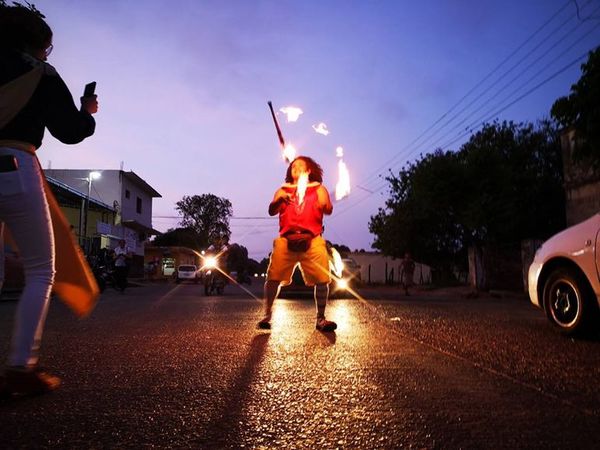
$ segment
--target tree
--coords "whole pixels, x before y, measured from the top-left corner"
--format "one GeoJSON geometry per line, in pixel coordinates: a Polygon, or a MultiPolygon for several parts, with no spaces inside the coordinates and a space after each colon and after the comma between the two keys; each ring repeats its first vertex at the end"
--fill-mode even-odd
{"type": "Polygon", "coordinates": [[[202,241],[202,237],[193,229],[189,228],[178,228],[174,229],[170,229],[166,232],[155,237],[153,241],[153,245],[160,246],[181,246],[190,248],[199,251],[206,247],[206,243],[202,241]]]}
{"type": "Polygon", "coordinates": [[[326,241],[327,245],[332,247],[336,249],[342,258],[343,258],[347,257],[350,252],[351,254],[351,249],[347,246],[343,244],[336,244],[329,241],[326,241]]]}
{"type": "Polygon", "coordinates": [[[582,74],[578,82],[571,86],[571,93],[567,96],[557,99],[551,109],[551,115],[562,127],[574,127],[579,138],[573,156],[576,161],[584,161],[592,165],[596,168],[600,168],[600,46],[590,53],[587,62],[582,65],[582,74]]]}
{"type": "Polygon", "coordinates": [[[422,261],[448,272],[457,254],[463,247],[463,231],[456,219],[463,195],[464,178],[458,157],[455,153],[438,150],[403,168],[398,175],[391,174],[387,179],[390,184],[389,197],[384,208],[380,208],[378,213],[370,219],[369,230],[376,236],[373,246],[390,256],[402,257],[408,250],[422,261]]]}
{"type": "Polygon", "coordinates": [[[229,226],[229,219],[232,214],[232,204],[228,199],[218,197],[212,194],[201,194],[203,195],[185,196],[176,203],[176,209],[182,214],[183,218],[180,223],[182,227],[193,229],[198,235],[203,246],[215,245],[217,248],[228,243],[230,238],[231,232],[229,226]]]}
{"type": "Polygon", "coordinates": [[[247,249],[243,246],[238,244],[233,244],[228,247],[227,256],[227,267],[229,271],[234,271],[241,275],[247,271],[248,267],[248,253],[247,249]]]}
{"type": "Polygon", "coordinates": [[[387,179],[390,184],[389,198],[377,214],[371,217],[369,229],[375,236],[374,246],[388,255],[398,257],[409,251],[424,261],[446,273],[456,265],[465,267],[467,247],[472,244],[499,243],[515,243],[525,238],[536,237],[545,238],[564,227],[564,193],[562,189],[562,171],[557,133],[547,121],[538,125],[504,122],[486,125],[455,153],[438,150],[403,168],[397,175],[391,174],[387,179]]]}
{"type": "Polygon", "coordinates": [[[460,217],[463,225],[472,243],[494,242],[499,243],[514,243],[526,238],[535,237],[546,238],[563,228],[565,223],[565,206],[560,145],[557,132],[548,121],[539,123],[536,128],[533,124],[516,124],[512,122],[495,123],[486,125],[460,148],[459,156],[464,166],[468,187],[460,217]]]}

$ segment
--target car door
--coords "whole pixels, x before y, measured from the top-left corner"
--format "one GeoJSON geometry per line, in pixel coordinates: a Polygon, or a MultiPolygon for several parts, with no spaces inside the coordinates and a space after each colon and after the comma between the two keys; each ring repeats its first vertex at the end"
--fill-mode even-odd
{"type": "Polygon", "coordinates": [[[600,219],[596,222],[598,226],[596,232],[596,237],[594,250],[596,271],[597,280],[600,281],[600,219]]]}

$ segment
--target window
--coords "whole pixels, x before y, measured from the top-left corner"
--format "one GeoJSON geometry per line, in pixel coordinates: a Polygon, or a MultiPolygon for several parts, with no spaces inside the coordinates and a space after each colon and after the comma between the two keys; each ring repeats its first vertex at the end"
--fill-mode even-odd
{"type": "Polygon", "coordinates": [[[142,212],[142,199],[139,197],[137,197],[136,205],[136,209],[137,213],[141,214],[142,212]]]}
{"type": "Polygon", "coordinates": [[[128,199],[130,198],[130,192],[127,188],[125,191],[125,198],[128,199]]]}

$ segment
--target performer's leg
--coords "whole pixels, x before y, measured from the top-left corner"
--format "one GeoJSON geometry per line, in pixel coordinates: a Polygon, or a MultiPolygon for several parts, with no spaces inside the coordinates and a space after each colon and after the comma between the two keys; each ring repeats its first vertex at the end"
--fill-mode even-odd
{"type": "Polygon", "coordinates": [[[325,311],[329,293],[329,284],[316,284],[314,288],[314,297],[316,306],[317,320],[322,319],[320,318],[325,318],[325,311]]]}
{"type": "Polygon", "coordinates": [[[276,238],[274,242],[273,250],[271,254],[269,266],[267,272],[267,280],[264,286],[264,307],[265,315],[263,319],[258,323],[258,327],[262,329],[270,329],[270,324],[273,304],[279,292],[281,284],[285,284],[290,282],[296,261],[296,257],[292,253],[287,250],[287,241],[283,238],[276,238]]]}
{"type": "Polygon", "coordinates": [[[264,320],[270,321],[272,314],[272,309],[274,302],[278,295],[280,290],[280,282],[272,280],[266,280],[264,287],[264,320]]]}

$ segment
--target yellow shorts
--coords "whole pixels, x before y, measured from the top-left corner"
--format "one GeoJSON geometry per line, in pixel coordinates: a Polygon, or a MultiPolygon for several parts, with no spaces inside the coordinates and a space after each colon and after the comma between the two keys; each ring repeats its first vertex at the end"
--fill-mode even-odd
{"type": "Polygon", "coordinates": [[[291,284],[293,272],[296,266],[299,265],[304,281],[307,286],[313,286],[316,284],[327,284],[331,282],[328,253],[325,241],[320,235],[312,239],[310,247],[306,252],[293,252],[288,250],[287,245],[287,240],[282,237],[276,238],[273,242],[273,249],[267,274],[267,280],[272,281],[279,281],[283,286],[291,284]]]}

